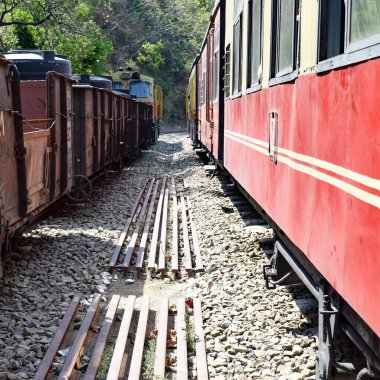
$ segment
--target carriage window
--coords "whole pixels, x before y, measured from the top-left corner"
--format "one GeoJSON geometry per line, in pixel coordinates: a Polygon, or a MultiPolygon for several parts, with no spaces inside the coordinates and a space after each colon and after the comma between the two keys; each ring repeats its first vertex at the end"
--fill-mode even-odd
{"type": "Polygon", "coordinates": [[[131,96],[135,96],[138,98],[147,98],[150,96],[151,92],[151,83],[147,81],[135,80],[134,80],[130,82],[130,94],[131,96]]]}
{"type": "Polygon", "coordinates": [[[295,70],[296,65],[298,26],[298,0],[273,0],[273,11],[272,38],[272,77],[279,77],[291,73],[295,70]]]}
{"type": "Polygon", "coordinates": [[[355,42],[367,38],[376,34],[380,33],[380,25],[379,21],[380,17],[380,2],[377,0],[351,0],[350,30],[350,42],[355,42]]]}
{"type": "Polygon", "coordinates": [[[205,104],[206,100],[206,85],[207,87],[206,78],[206,60],[202,60],[202,74],[201,89],[200,98],[200,102],[202,105],[205,104]]]}
{"type": "Polygon", "coordinates": [[[214,38],[214,64],[213,73],[214,71],[213,80],[213,100],[217,100],[219,95],[219,43],[219,35],[220,31],[219,24],[218,24],[215,29],[214,38]]]}
{"type": "Polygon", "coordinates": [[[380,19],[380,1],[376,0],[321,0],[319,12],[319,45],[318,62],[321,62],[322,71],[328,69],[358,62],[378,56],[373,54],[373,52],[365,51],[358,53],[359,50],[365,49],[380,42],[380,24],[378,20],[380,19]],[[332,58],[339,56],[336,60],[332,58]],[[327,63],[322,62],[328,59],[327,63]]]}
{"type": "Polygon", "coordinates": [[[330,58],[343,53],[344,51],[345,25],[345,0],[330,0],[321,2],[320,7],[320,27],[319,58],[320,61],[330,58]]]}
{"type": "Polygon", "coordinates": [[[242,72],[241,68],[242,64],[242,28],[243,0],[235,0],[234,7],[234,16],[233,39],[233,95],[241,91],[241,82],[242,72]]]}
{"type": "Polygon", "coordinates": [[[228,98],[230,95],[230,50],[230,46],[229,44],[226,48],[225,56],[224,71],[224,88],[225,98],[228,98]]]}
{"type": "Polygon", "coordinates": [[[260,83],[261,77],[261,62],[262,40],[262,0],[250,0],[249,4],[248,25],[249,30],[248,47],[248,59],[249,61],[248,66],[247,87],[252,87],[260,83]]]}

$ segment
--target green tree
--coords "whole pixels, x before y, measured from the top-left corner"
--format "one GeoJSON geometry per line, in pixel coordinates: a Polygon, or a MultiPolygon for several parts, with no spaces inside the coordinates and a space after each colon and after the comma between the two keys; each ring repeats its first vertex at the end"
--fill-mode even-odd
{"type": "Polygon", "coordinates": [[[99,7],[101,3],[93,0],[50,0],[40,1],[28,0],[24,1],[18,0],[4,0],[0,5],[0,42],[4,51],[13,48],[33,48],[53,50],[58,54],[62,54],[68,56],[72,62],[73,70],[78,73],[85,73],[104,74],[109,56],[113,49],[112,41],[107,34],[94,19],[93,7],[99,7]]]}
{"type": "Polygon", "coordinates": [[[115,0],[111,3],[112,9],[105,26],[114,38],[115,50],[111,62],[114,68],[124,66],[126,62],[134,62],[134,68],[145,74],[153,76],[162,87],[165,93],[165,117],[177,120],[183,118],[183,106],[185,102],[185,91],[188,73],[195,56],[199,50],[200,46],[205,34],[214,0],[209,0],[115,0]]]}

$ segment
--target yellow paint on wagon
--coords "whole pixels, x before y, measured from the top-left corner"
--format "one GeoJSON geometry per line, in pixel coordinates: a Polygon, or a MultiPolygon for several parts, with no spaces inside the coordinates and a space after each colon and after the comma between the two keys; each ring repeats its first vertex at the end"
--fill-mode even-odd
{"type": "Polygon", "coordinates": [[[300,7],[301,19],[300,17],[301,26],[300,33],[301,31],[300,44],[300,74],[307,74],[311,72],[315,71],[316,57],[317,50],[318,30],[318,26],[317,22],[318,18],[318,0],[302,0],[300,7]]]}
{"type": "MultiPolygon", "coordinates": [[[[233,66],[232,61],[233,63],[233,26],[234,22],[233,18],[234,8],[234,1],[232,0],[230,1],[226,1],[226,21],[225,30],[225,46],[226,48],[229,44],[230,46],[230,63],[229,67],[230,71],[229,79],[229,87],[232,94],[232,88],[233,66]]],[[[228,86],[227,82],[224,86],[228,86]]]]}
{"type": "Polygon", "coordinates": [[[269,87],[270,74],[271,48],[271,27],[272,21],[271,23],[272,11],[272,0],[263,0],[263,37],[262,41],[263,45],[262,54],[262,87],[269,87]]]}

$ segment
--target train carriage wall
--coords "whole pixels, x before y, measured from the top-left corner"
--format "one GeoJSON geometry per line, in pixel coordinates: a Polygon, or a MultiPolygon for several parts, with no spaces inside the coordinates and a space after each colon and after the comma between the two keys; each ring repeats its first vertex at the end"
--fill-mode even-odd
{"type": "MultiPolygon", "coordinates": [[[[265,210],[291,240],[295,243],[336,290],[362,317],[380,337],[378,305],[371,300],[380,299],[380,286],[377,280],[380,256],[371,253],[380,242],[377,227],[380,223],[380,188],[378,184],[379,165],[377,143],[380,137],[374,128],[378,119],[378,91],[374,79],[380,75],[380,58],[320,75],[306,69],[316,52],[309,45],[310,38],[305,37],[301,42],[304,69],[295,81],[269,87],[269,72],[264,71],[261,90],[226,100],[225,166],[243,187],[265,210]],[[274,150],[270,158],[271,128],[275,129],[274,150]]],[[[271,32],[264,27],[263,66],[270,61],[270,48],[266,34],[271,32]]],[[[271,15],[270,2],[266,0],[264,10],[264,25],[269,25],[271,15]]],[[[305,15],[314,15],[316,20],[317,2],[303,9],[305,15]]],[[[301,22],[302,31],[309,30],[310,20],[305,17],[301,22]]],[[[243,87],[245,82],[247,56],[243,56],[243,87]]],[[[231,4],[226,10],[232,24],[233,10],[231,4]]]]}

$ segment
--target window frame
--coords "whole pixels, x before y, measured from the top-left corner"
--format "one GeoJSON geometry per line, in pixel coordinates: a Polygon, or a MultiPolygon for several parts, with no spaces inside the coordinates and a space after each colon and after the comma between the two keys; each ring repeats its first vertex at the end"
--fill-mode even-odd
{"type": "Polygon", "coordinates": [[[242,92],[242,78],[243,56],[243,22],[244,4],[242,0],[235,0],[234,7],[234,15],[233,34],[232,57],[232,91],[231,96],[232,98],[240,96],[242,92]],[[236,28],[239,23],[239,42],[238,40],[239,51],[237,57],[237,66],[235,60],[235,54],[236,50],[235,37],[236,28]],[[235,74],[237,74],[237,82],[236,84],[235,74]],[[236,68],[239,72],[235,73],[236,68]],[[240,7],[236,5],[240,3],[240,7]]]}
{"type": "Polygon", "coordinates": [[[224,99],[229,99],[231,95],[231,46],[232,45],[228,44],[225,49],[224,56],[223,76],[224,76],[223,80],[224,84],[223,90],[224,94],[224,99]],[[228,95],[227,92],[227,88],[228,90],[228,95]]]}
{"type": "Polygon", "coordinates": [[[299,51],[300,29],[300,15],[296,12],[301,10],[299,0],[294,0],[294,12],[292,54],[293,56],[291,69],[284,69],[278,72],[278,60],[279,56],[278,41],[279,41],[280,5],[281,1],[285,1],[287,2],[290,0],[272,0],[271,30],[270,63],[270,73],[269,86],[275,85],[292,81],[298,77],[299,71],[299,51]]]}
{"type": "MultiPolygon", "coordinates": [[[[247,50],[248,54],[247,55],[247,63],[248,61],[247,70],[247,75],[246,92],[248,93],[257,91],[262,88],[262,71],[259,78],[254,82],[252,82],[252,48],[253,26],[253,0],[249,0],[248,7],[248,29],[247,50]]],[[[262,67],[263,61],[263,0],[257,0],[260,1],[260,58],[259,60],[262,67]]]]}
{"type": "Polygon", "coordinates": [[[204,60],[205,61],[202,57],[200,60],[201,72],[200,70],[201,76],[200,96],[200,106],[202,107],[206,105],[206,95],[207,77],[206,73],[207,69],[207,65],[204,64],[204,60]]]}
{"type": "Polygon", "coordinates": [[[213,103],[215,103],[219,101],[219,91],[220,69],[220,23],[219,23],[215,25],[214,32],[214,36],[213,67],[213,103]]]}
{"type": "Polygon", "coordinates": [[[138,99],[142,98],[142,99],[151,97],[152,95],[152,84],[150,81],[146,80],[136,79],[134,79],[129,82],[129,91],[131,95],[131,96],[135,96],[138,99]],[[134,94],[131,94],[131,86],[135,85],[136,84],[144,84],[145,86],[149,86],[148,89],[148,96],[138,96],[134,94]]]}
{"type": "Polygon", "coordinates": [[[342,67],[358,63],[375,58],[380,57],[380,33],[375,34],[358,41],[352,42],[349,41],[351,28],[351,18],[352,0],[347,0],[344,21],[344,51],[340,54],[323,60],[319,60],[321,45],[322,21],[321,13],[324,2],[330,0],[319,0],[318,17],[318,38],[316,60],[316,72],[321,73],[342,67]]]}

